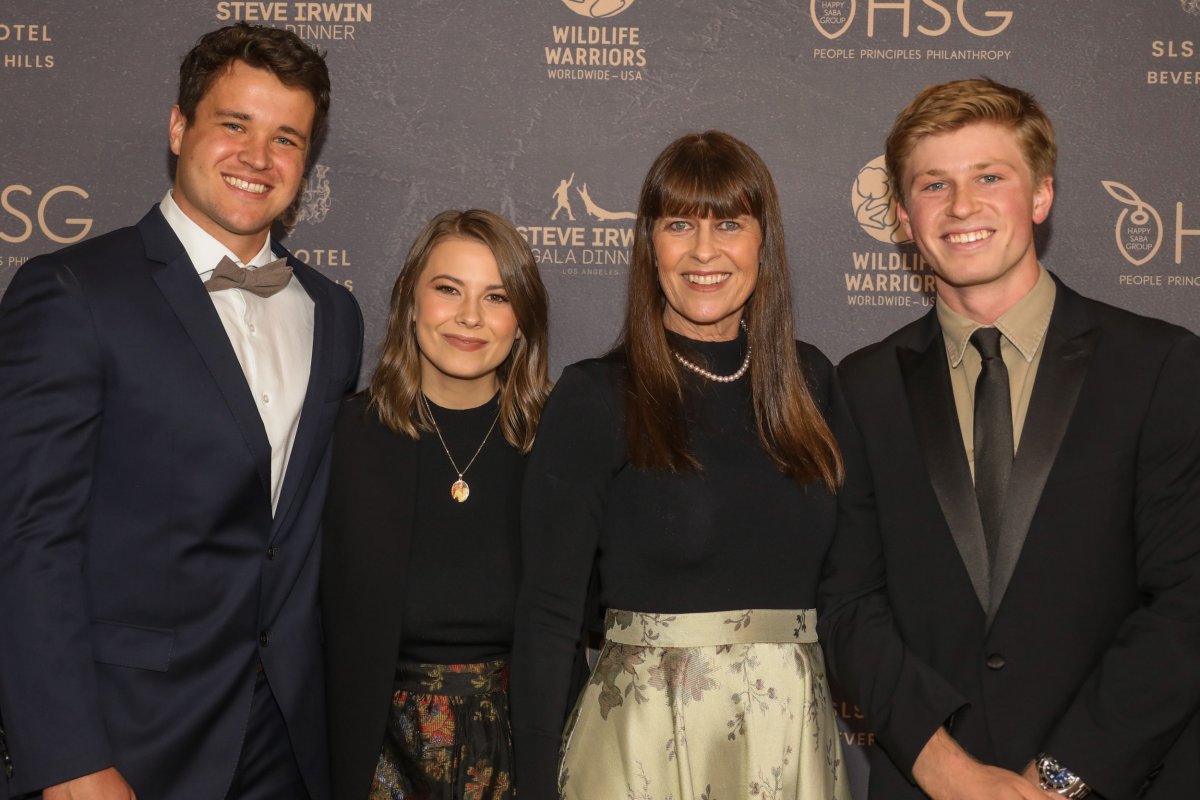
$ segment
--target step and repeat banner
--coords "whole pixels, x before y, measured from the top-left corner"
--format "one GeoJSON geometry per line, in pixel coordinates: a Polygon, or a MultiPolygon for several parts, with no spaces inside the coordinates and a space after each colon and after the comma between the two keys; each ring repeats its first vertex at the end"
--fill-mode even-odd
{"type": "MultiPolygon", "coordinates": [[[[484,207],[508,217],[528,238],[551,294],[553,371],[610,346],[620,323],[638,187],[651,160],[670,140],[685,132],[721,128],[755,146],[770,167],[782,194],[798,333],[837,360],[928,310],[933,276],[899,230],[882,163],[884,138],[896,113],[923,85],[980,74],[1033,91],[1056,123],[1060,149],[1054,211],[1038,235],[1042,261],[1084,294],[1200,330],[1200,0],[577,0],[332,2],[192,0],[128,0],[93,5],[57,0],[7,0],[0,11],[0,293],[25,259],[133,222],[161,198],[172,180],[166,129],[181,57],[204,31],[238,20],[285,27],[326,52],[334,84],[329,134],[317,153],[287,247],[356,294],[367,321],[367,375],[384,330],[389,291],[410,240],[427,219],[445,208],[484,207]]],[[[852,705],[842,704],[844,745],[860,797],[871,739],[852,705]]]]}

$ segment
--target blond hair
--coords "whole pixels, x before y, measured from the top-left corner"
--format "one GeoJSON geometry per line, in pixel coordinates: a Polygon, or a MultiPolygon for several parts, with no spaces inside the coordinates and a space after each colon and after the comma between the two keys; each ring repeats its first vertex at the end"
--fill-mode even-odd
{"type": "Polygon", "coordinates": [[[886,141],[885,160],[894,195],[901,205],[905,203],[904,170],[907,159],[919,141],[924,137],[953,132],[975,123],[990,123],[1003,126],[1013,131],[1036,184],[1054,173],[1056,158],[1056,145],[1053,125],[1033,96],[1025,91],[1004,85],[987,78],[977,78],[926,86],[897,117],[886,141]]]}

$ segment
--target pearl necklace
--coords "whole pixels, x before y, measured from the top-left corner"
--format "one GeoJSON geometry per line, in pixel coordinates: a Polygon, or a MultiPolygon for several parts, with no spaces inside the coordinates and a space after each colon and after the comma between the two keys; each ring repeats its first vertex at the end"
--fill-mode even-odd
{"type": "MultiPolygon", "coordinates": [[[[731,383],[738,380],[746,374],[750,366],[752,349],[748,341],[745,356],[741,365],[734,373],[727,375],[718,375],[687,360],[677,352],[672,349],[672,354],[681,365],[694,373],[711,381],[722,383],[731,383]]],[[[742,330],[747,329],[744,320],[741,324],[742,330]]]]}

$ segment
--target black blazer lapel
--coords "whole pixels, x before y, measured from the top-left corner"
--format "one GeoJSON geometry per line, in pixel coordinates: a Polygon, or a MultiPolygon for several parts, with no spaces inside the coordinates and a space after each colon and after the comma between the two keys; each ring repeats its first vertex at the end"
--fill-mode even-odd
{"type": "Polygon", "coordinates": [[[311,481],[311,474],[315,467],[314,452],[323,406],[328,400],[339,398],[343,395],[340,385],[334,397],[328,397],[325,389],[330,379],[329,371],[332,367],[334,342],[329,317],[331,311],[327,287],[304,265],[284,250],[297,278],[314,302],[314,323],[312,353],[308,381],[297,431],[283,479],[283,484],[272,530],[272,540],[283,527],[301,486],[308,486],[311,481]]]}
{"type": "Polygon", "coordinates": [[[996,615],[1014,571],[1049,474],[1072,416],[1095,348],[1098,331],[1089,327],[1085,309],[1071,291],[1059,283],[1057,290],[1056,306],[1043,346],[1043,351],[1006,496],[1004,517],[996,559],[991,572],[991,601],[988,606],[987,621],[989,626],[996,615]]]}
{"type": "Polygon", "coordinates": [[[153,277],[164,297],[188,334],[219,388],[245,442],[252,455],[266,498],[271,496],[270,471],[271,449],[261,418],[238,360],[219,317],[182,245],[162,216],[157,206],[137,224],[145,243],[147,259],[155,263],[153,277]]]}
{"type": "Polygon", "coordinates": [[[910,413],[933,489],[982,609],[989,608],[989,573],[986,543],[968,463],[960,432],[950,381],[949,368],[940,331],[931,312],[930,337],[924,350],[898,348],[897,355],[908,399],[910,413]]]}

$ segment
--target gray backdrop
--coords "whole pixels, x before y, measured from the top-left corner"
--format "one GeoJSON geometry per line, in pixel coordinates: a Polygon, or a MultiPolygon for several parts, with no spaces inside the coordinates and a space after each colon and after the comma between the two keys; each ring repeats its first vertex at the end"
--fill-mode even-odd
{"type": "MultiPolygon", "coordinates": [[[[926,83],[982,74],[1032,90],[1055,120],[1060,144],[1055,208],[1038,241],[1044,263],[1088,295],[1200,330],[1200,154],[1195,135],[1200,88],[1200,0],[568,0],[332,2],[249,2],[125,0],[87,6],[66,0],[6,0],[0,17],[0,293],[20,264],[33,255],[133,222],[161,198],[171,180],[166,126],[181,57],[203,32],[236,19],[288,27],[327,52],[335,89],[330,134],[319,153],[301,207],[301,222],[284,242],[305,259],[354,291],[367,318],[367,373],[383,331],[389,290],[410,239],[427,219],[442,208],[480,206],[498,211],[517,224],[533,246],[552,297],[553,370],[607,348],[619,326],[635,197],[646,167],[664,144],[685,131],[724,128],[755,146],[771,168],[782,194],[799,334],[837,359],[925,311],[928,273],[910,245],[895,242],[894,209],[879,165],[885,133],[898,109],[926,83]]],[[[856,709],[842,704],[847,758],[860,797],[870,733],[855,730],[856,709]]]]}

